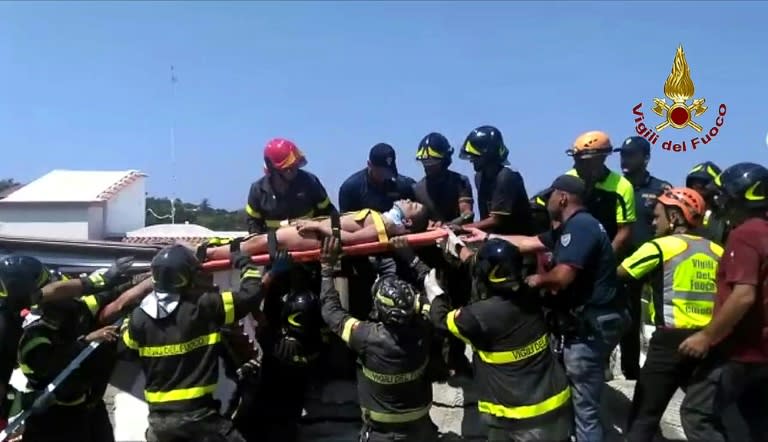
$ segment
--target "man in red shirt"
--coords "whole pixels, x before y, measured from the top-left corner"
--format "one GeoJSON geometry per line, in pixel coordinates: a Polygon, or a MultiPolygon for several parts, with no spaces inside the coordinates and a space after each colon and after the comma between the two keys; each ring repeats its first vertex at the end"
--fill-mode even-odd
{"type": "Polygon", "coordinates": [[[734,228],[730,233],[717,273],[717,291],[714,315],[708,326],[685,340],[680,346],[680,351],[685,355],[703,358],[709,355],[693,378],[681,408],[681,419],[688,440],[692,442],[715,442],[727,440],[721,420],[722,411],[735,402],[744,419],[753,442],[768,441],[768,333],[768,169],[755,163],[739,163],[725,170],[715,181],[719,191],[719,201],[734,228]]]}

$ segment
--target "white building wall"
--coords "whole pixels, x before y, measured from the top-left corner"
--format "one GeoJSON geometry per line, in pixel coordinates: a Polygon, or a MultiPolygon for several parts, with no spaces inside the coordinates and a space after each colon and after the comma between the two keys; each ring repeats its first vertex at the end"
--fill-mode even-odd
{"type": "Polygon", "coordinates": [[[131,183],[106,203],[105,226],[105,235],[113,236],[122,235],[127,232],[139,229],[145,226],[146,201],[145,190],[145,177],[140,177],[131,183]]]}
{"type": "Polygon", "coordinates": [[[29,203],[29,204],[0,205],[0,235],[34,237],[52,239],[62,239],[85,240],[89,239],[90,230],[89,223],[89,207],[85,205],[58,205],[29,203]]]}
{"type": "Polygon", "coordinates": [[[88,207],[88,219],[89,223],[88,230],[88,240],[100,240],[104,238],[105,230],[105,211],[103,205],[92,205],[88,207]]]}

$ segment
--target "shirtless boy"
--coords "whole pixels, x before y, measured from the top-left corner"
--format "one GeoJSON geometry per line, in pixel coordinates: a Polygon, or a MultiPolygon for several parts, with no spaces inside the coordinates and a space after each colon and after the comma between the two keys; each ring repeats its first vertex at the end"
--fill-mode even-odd
{"type": "MultiPolygon", "coordinates": [[[[427,227],[428,215],[426,208],[422,204],[408,200],[398,200],[394,204],[391,210],[380,214],[368,209],[340,216],[340,231],[342,245],[350,245],[380,241],[384,241],[394,236],[424,231],[427,227]]],[[[293,225],[279,228],[276,232],[278,247],[292,251],[314,250],[320,248],[322,238],[332,235],[331,219],[327,218],[322,220],[299,220],[293,225]]],[[[267,234],[250,237],[240,245],[242,252],[248,255],[264,254],[268,252],[267,234]]],[[[207,252],[207,260],[229,259],[229,245],[209,248],[207,252]]]]}

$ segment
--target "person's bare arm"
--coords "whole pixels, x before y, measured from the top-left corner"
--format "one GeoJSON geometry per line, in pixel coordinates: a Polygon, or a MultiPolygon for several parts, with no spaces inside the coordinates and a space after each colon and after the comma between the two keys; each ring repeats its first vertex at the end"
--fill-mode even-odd
{"type": "Polygon", "coordinates": [[[125,291],[116,299],[105,307],[99,312],[98,319],[101,324],[111,324],[129,308],[136,304],[148,294],[152,292],[153,284],[151,278],[147,278],[138,284],[125,291]]]}
{"type": "Polygon", "coordinates": [[[701,332],[707,335],[713,344],[717,344],[728,336],[739,322],[749,310],[756,300],[756,287],[752,285],[742,284],[736,284],[728,297],[717,314],[713,316],[712,320],[707,327],[704,328],[701,332]]]}
{"type": "Polygon", "coordinates": [[[73,280],[60,281],[54,282],[45,286],[41,289],[41,300],[45,302],[54,302],[74,298],[83,295],[84,288],[80,279],[71,279],[73,280]]]}
{"type": "Polygon", "coordinates": [[[631,229],[632,223],[627,223],[618,225],[617,232],[612,242],[612,247],[615,253],[620,253],[624,248],[631,236],[631,229]]]}

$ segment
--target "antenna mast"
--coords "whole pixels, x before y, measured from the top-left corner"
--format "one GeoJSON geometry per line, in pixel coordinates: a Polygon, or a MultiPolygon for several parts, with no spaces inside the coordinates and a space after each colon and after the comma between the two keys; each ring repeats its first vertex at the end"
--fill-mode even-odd
{"type": "Polygon", "coordinates": [[[171,92],[171,117],[170,140],[171,174],[171,179],[172,187],[171,191],[170,212],[171,223],[175,225],[175,210],[176,188],[176,151],[175,128],[175,105],[176,87],[177,79],[175,75],[174,67],[172,64],[170,68],[171,92]]]}

